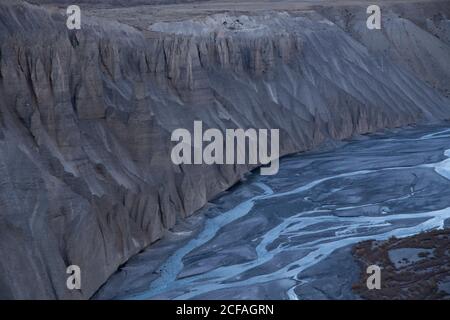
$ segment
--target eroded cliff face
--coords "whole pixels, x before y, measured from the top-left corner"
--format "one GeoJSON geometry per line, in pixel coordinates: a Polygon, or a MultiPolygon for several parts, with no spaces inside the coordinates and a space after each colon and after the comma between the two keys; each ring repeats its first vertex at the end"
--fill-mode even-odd
{"type": "MultiPolygon", "coordinates": [[[[174,166],[170,159],[172,131],[177,128],[192,129],[194,120],[202,120],[206,128],[280,128],[281,155],[310,149],[331,139],[337,140],[383,128],[400,126],[420,121],[431,122],[450,118],[450,102],[445,96],[450,72],[447,58],[450,53],[448,42],[420,28],[422,42],[417,42],[414,50],[425,56],[432,45],[439,48],[438,76],[422,73],[407,63],[411,57],[397,56],[402,63],[368,46],[371,35],[365,35],[365,41],[335,24],[317,12],[270,12],[258,16],[215,14],[188,21],[153,24],[146,30],[92,16],[84,18],[82,30],[68,31],[64,16],[58,11],[45,9],[18,1],[7,1],[0,4],[0,254],[0,298],[89,298],[114,271],[130,257],[157,240],[180,219],[192,214],[212,198],[235,183],[251,168],[246,166],[174,166]],[[68,291],[66,285],[66,267],[72,264],[80,265],[82,272],[82,291],[68,291]],[[437,90],[429,84],[435,78],[437,90]]],[[[395,37],[394,25],[402,24],[408,33],[416,31],[416,24],[402,18],[385,22],[394,43],[404,52],[408,51],[403,37],[395,37]]],[[[440,21],[448,36],[449,24],[444,15],[440,21]]],[[[420,60],[426,71],[428,63],[436,63],[434,58],[420,60]]],[[[448,12],[448,5],[442,1],[439,11],[448,12]]]]}

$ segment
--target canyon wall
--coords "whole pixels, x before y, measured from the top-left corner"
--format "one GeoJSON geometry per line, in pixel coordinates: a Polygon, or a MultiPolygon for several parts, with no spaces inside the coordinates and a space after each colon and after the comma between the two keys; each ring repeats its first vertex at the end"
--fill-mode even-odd
{"type": "Polygon", "coordinates": [[[422,19],[423,25],[406,17],[391,16],[381,31],[364,30],[351,15],[365,14],[365,7],[349,7],[348,11],[334,10],[327,19],[321,10],[298,12],[269,12],[257,15],[216,13],[194,20],[154,23],[144,30],[109,19],[93,16],[84,17],[82,29],[70,31],[66,27],[66,17],[58,10],[46,9],[20,1],[6,0],[0,6],[0,298],[77,299],[89,298],[119,266],[132,256],[159,239],[179,220],[194,213],[214,197],[241,179],[253,167],[226,165],[173,165],[170,159],[172,131],[178,128],[192,129],[194,120],[201,120],[206,128],[279,128],[282,155],[309,150],[328,141],[348,138],[353,135],[420,122],[435,122],[450,118],[449,83],[449,5],[443,1],[432,5],[444,14],[438,21],[422,19]],[[82,290],[69,291],[66,286],[66,266],[79,265],[82,271],[82,290]],[[389,52],[383,52],[382,44],[389,40],[389,52]],[[370,45],[375,37],[380,45],[370,45]]]}

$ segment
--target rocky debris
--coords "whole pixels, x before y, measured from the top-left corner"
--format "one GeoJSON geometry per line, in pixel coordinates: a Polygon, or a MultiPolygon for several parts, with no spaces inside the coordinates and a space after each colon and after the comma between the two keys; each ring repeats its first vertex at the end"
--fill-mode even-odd
{"type": "Polygon", "coordinates": [[[450,275],[450,253],[448,249],[450,245],[450,229],[445,229],[421,234],[411,237],[400,239],[393,238],[383,242],[369,241],[357,245],[353,250],[354,256],[364,271],[369,265],[378,265],[381,269],[381,290],[368,290],[366,285],[367,275],[362,271],[359,281],[353,285],[353,290],[365,299],[384,299],[388,300],[401,299],[413,299],[417,300],[428,299],[450,299],[449,279],[450,275]]]}
{"type": "MultiPolygon", "coordinates": [[[[89,298],[122,263],[163,236],[165,231],[200,208],[209,200],[238,181],[252,166],[174,166],[170,160],[170,133],[177,128],[191,128],[195,119],[212,128],[281,128],[281,155],[312,149],[329,140],[337,140],[387,127],[396,127],[421,121],[428,122],[450,118],[449,100],[426,83],[432,75],[412,73],[403,65],[378,57],[350,35],[316,12],[290,13],[271,12],[257,16],[213,13],[202,20],[180,22],[174,25],[159,23],[141,31],[133,26],[92,14],[84,17],[82,30],[70,31],[66,28],[66,18],[60,11],[36,6],[17,0],[6,0],[0,5],[0,256],[9,258],[0,260],[0,291],[2,298],[89,298]],[[68,291],[66,287],[66,267],[72,264],[80,265],[84,277],[81,291],[68,291]],[[218,28],[218,32],[195,32],[185,26],[210,25],[209,20],[218,28]],[[224,21],[231,21],[231,27],[223,26],[224,21]]],[[[424,31],[414,50],[424,52],[444,41],[424,31]]],[[[442,45],[434,54],[448,54],[447,47],[442,45]]],[[[414,23],[402,22],[405,28],[415,30],[414,23]]],[[[448,12],[448,4],[441,2],[442,12],[448,12]]],[[[407,42],[392,38],[400,46],[407,46],[407,42]]],[[[440,65],[446,75],[448,66],[440,65]]],[[[444,83],[438,73],[436,82],[444,83]]]]}

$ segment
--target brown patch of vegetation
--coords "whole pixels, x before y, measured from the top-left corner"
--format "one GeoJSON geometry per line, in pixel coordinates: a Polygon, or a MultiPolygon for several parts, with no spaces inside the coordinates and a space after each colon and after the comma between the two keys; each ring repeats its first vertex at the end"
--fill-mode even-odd
{"type": "Polygon", "coordinates": [[[353,252],[354,257],[361,266],[362,270],[359,282],[353,285],[353,290],[365,299],[385,300],[408,299],[450,299],[450,294],[441,290],[439,286],[440,283],[450,281],[450,229],[422,233],[416,236],[400,239],[394,238],[384,241],[367,241],[360,243],[354,247],[353,252]],[[433,255],[426,252],[419,254],[420,260],[397,269],[389,257],[389,251],[395,249],[400,249],[402,248],[413,248],[434,249],[433,255]],[[378,265],[382,269],[381,274],[381,290],[369,290],[366,284],[367,278],[371,275],[367,275],[365,271],[369,265],[378,265]]]}

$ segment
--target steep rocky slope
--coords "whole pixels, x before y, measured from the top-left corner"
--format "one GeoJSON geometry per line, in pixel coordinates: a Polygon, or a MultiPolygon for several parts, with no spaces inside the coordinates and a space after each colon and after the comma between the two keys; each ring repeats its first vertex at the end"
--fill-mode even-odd
{"type": "Polygon", "coordinates": [[[417,4],[406,6],[395,5],[387,8],[383,11],[384,26],[381,31],[374,33],[366,27],[365,15],[357,14],[358,7],[351,7],[327,9],[320,9],[319,12],[335,23],[368,49],[374,55],[389,59],[407,69],[417,77],[425,81],[432,87],[438,89],[445,97],[450,97],[450,70],[448,66],[450,59],[450,29],[448,17],[448,6],[440,2],[431,2],[433,3],[417,4]]]}
{"type": "MultiPolygon", "coordinates": [[[[244,166],[174,166],[170,160],[170,133],[177,128],[192,128],[193,120],[202,120],[207,128],[280,128],[281,154],[308,150],[330,139],[343,139],[355,134],[422,121],[429,122],[450,118],[450,102],[445,96],[449,66],[444,62],[450,53],[448,42],[421,28],[417,35],[418,23],[404,18],[384,21],[390,43],[401,48],[391,54],[377,54],[378,48],[369,47],[371,33],[361,37],[338,26],[316,11],[268,12],[252,15],[246,12],[227,14],[213,13],[184,21],[150,23],[144,28],[104,18],[97,12],[84,16],[82,30],[70,31],[65,26],[65,16],[58,10],[7,0],[0,3],[0,254],[0,298],[89,298],[114,271],[131,256],[157,240],[180,219],[192,214],[210,199],[236,182],[251,168],[244,166]],[[82,291],[69,291],[66,287],[66,266],[78,264],[82,271],[82,291]],[[394,28],[399,23],[411,38],[397,37],[394,28]],[[411,64],[403,53],[411,51],[419,62],[411,64]],[[413,50],[407,47],[417,37],[413,50]],[[433,47],[432,58],[424,59],[433,47]],[[419,67],[437,72],[421,72],[419,67]],[[429,85],[434,81],[438,90],[429,85]]],[[[436,5],[444,15],[439,23],[447,36],[449,4],[438,1],[436,5]]],[[[365,6],[348,9],[365,16],[365,6]]]]}

